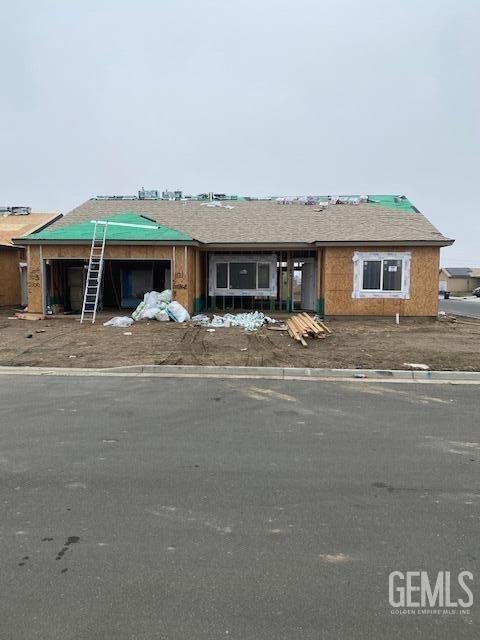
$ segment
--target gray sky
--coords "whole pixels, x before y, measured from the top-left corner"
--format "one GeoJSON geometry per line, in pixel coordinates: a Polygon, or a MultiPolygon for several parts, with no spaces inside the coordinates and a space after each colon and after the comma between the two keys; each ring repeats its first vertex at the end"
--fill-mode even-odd
{"type": "Polygon", "coordinates": [[[405,193],[445,235],[458,239],[453,247],[444,251],[443,264],[480,266],[478,181],[480,162],[480,1],[471,0],[135,0],[0,0],[2,32],[0,123],[0,204],[29,204],[36,210],[67,211],[95,194],[134,193],[140,188],[182,188],[191,194],[209,190],[252,195],[289,195],[342,193],[405,193]]]}

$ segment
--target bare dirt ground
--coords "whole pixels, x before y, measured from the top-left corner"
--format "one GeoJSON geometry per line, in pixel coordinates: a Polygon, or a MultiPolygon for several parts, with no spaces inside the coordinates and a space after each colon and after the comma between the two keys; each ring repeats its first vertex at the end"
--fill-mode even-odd
{"type": "Polygon", "coordinates": [[[308,348],[303,347],[289,337],[287,332],[269,330],[265,327],[256,332],[248,333],[240,328],[217,328],[214,333],[197,326],[141,321],[129,328],[105,327],[101,323],[112,316],[99,316],[95,325],[83,324],[71,317],[54,317],[38,321],[10,320],[11,310],[0,310],[0,365],[7,366],[108,367],[143,364],[225,365],[403,369],[406,362],[428,364],[433,370],[480,370],[480,321],[460,320],[456,323],[446,321],[402,319],[400,325],[396,326],[393,319],[332,319],[327,323],[334,333],[323,340],[308,340],[308,348]]]}

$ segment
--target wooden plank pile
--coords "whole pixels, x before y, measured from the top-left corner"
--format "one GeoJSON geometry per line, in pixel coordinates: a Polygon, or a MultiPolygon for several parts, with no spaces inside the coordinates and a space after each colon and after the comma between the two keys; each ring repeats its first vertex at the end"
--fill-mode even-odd
{"type": "Polygon", "coordinates": [[[315,338],[325,338],[327,334],[332,334],[331,330],[322,322],[319,320],[315,320],[305,312],[288,318],[286,323],[289,335],[294,339],[299,342],[305,347],[307,347],[307,343],[305,339],[310,337],[315,338]]]}

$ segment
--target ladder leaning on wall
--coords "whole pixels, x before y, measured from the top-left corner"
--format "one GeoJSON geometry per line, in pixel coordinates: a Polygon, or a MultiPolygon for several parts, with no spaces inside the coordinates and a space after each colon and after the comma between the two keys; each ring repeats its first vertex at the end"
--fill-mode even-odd
{"type": "Polygon", "coordinates": [[[86,281],[80,322],[83,323],[86,315],[91,315],[91,320],[92,324],[95,322],[102,280],[104,261],[104,252],[108,226],[108,222],[99,223],[95,221],[86,281]]]}
{"type": "Polygon", "coordinates": [[[80,322],[83,323],[86,314],[92,314],[92,324],[95,322],[98,305],[102,288],[102,279],[104,263],[104,255],[107,232],[109,227],[139,228],[143,230],[156,230],[161,229],[159,225],[142,224],[118,222],[107,220],[90,220],[94,227],[83,302],[81,318],[80,322]]]}

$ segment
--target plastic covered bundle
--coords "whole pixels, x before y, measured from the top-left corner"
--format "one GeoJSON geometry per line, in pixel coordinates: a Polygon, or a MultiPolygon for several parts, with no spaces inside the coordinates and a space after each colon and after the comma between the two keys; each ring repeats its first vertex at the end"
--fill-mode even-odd
{"type": "Polygon", "coordinates": [[[179,323],[185,322],[190,320],[190,316],[187,310],[177,301],[173,301],[166,307],[166,311],[170,318],[176,322],[179,323]]]}
{"type": "Polygon", "coordinates": [[[194,321],[200,322],[203,326],[218,327],[222,327],[239,326],[245,328],[246,331],[255,331],[264,324],[275,323],[275,320],[259,311],[233,314],[228,313],[222,316],[214,315],[211,321],[208,320],[208,317],[202,314],[193,318],[194,321]]]}
{"type": "Polygon", "coordinates": [[[123,316],[125,317],[114,317],[110,320],[106,322],[103,323],[104,326],[109,326],[128,327],[132,325],[133,323],[133,319],[129,317],[123,316]]]}
{"type": "Polygon", "coordinates": [[[157,321],[166,321],[166,322],[170,321],[170,318],[166,310],[161,310],[154,316],[157,321]]]}
{"type": "MultiPolygon", "coordinates": [[[[157,317],[161,311],[165,311],[172,298],[172,294],[171,290],[165,290],[160,293],[155,291],[145,293],[143,301],[140,303],[132,314],[132,318],[136,321],[143,319],[158,319],[157,317]]],[[[165,320],[163,316],[161,320],[165,320]]]]}
{"type": "Polygon", "coordinates": [[[223,315],[224,321],[229,322],[229,326],[239,326],[244,327],[248,331],[255,331],[264,324],[273,323],[276,321],[261,312],[256,311],[251,313],[227,314],[223,315]]]}

